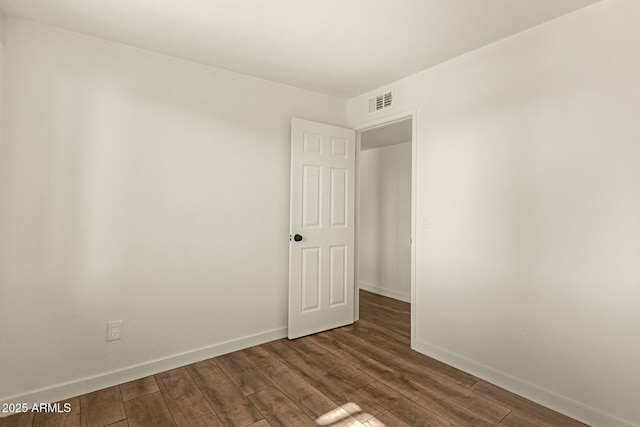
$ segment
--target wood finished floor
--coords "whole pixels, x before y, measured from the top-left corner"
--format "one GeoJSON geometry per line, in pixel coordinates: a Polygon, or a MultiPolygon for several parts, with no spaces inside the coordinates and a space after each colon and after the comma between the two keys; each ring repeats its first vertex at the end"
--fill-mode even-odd
{"type": "Polygon", "coordinates": [[[334,427],[351,426],[381,427],[410,426],[585,426],[583,424],[414,351],[410,350],[410,305],[361,290],[361,320],[354,325],[291,341],[283,339],[67,400],[73,410],[67,414],[27,413],[0,419],[0,427],[45,426],[119,427],[150,426],[245,426],[260,427],[325,425],[334,427]]]}

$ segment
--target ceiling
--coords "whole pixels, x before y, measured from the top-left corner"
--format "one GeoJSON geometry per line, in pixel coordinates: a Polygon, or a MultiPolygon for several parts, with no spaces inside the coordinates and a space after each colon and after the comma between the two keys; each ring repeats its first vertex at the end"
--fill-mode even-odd
{"type": "Polygon", "coordinates": [[[0,0],[0,10],[5,14],[177,57],[311,90],[348,98],[379,87],[600,0],[171,0],[0,0]]]}
{"type": "Polygon", "coordinates": [[[365,150],[403,143],[412,141],[412,118],[394,122],[390,124],[363,131],[361,134],[361,150],[365,150]]]}

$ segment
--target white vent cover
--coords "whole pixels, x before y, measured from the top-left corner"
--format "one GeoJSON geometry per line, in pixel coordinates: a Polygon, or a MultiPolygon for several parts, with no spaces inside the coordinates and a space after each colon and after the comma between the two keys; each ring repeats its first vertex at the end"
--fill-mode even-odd
{"type": "Polygon", "coordinates": [[[369,113],[377,112],[391,107],[393,100],[393,92],[386,92],[386,93],[378,95],[374,97],[369,99],[369,113]]]}

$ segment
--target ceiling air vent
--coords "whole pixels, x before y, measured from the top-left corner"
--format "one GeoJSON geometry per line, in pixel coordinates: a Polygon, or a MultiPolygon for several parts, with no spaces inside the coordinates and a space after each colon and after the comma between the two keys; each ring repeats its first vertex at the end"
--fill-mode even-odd
{"type": "Polygon", "coordinates": [[[393,94],[392,91],[381,94],[369,99],[369,113],[377,112],[391,107],[393,100],[393,94]]]}

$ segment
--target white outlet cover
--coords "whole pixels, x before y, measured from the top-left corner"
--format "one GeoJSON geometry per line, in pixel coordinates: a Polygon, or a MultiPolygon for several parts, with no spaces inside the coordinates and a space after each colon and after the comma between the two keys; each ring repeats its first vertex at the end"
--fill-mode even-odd
{"type": "Polygon", "coordinates": [[[422,228],[425,229],[430,229],[430,216],[428,215],[424,215],[423,217],[422,228]]]}
{"type": "Polygon", "coordinates": [[[120,340],[122,337],[122,320],[117,320],[115,321],[108,321],[107,326],[107,333],[106,340],[109,341],[120,340]]]}

